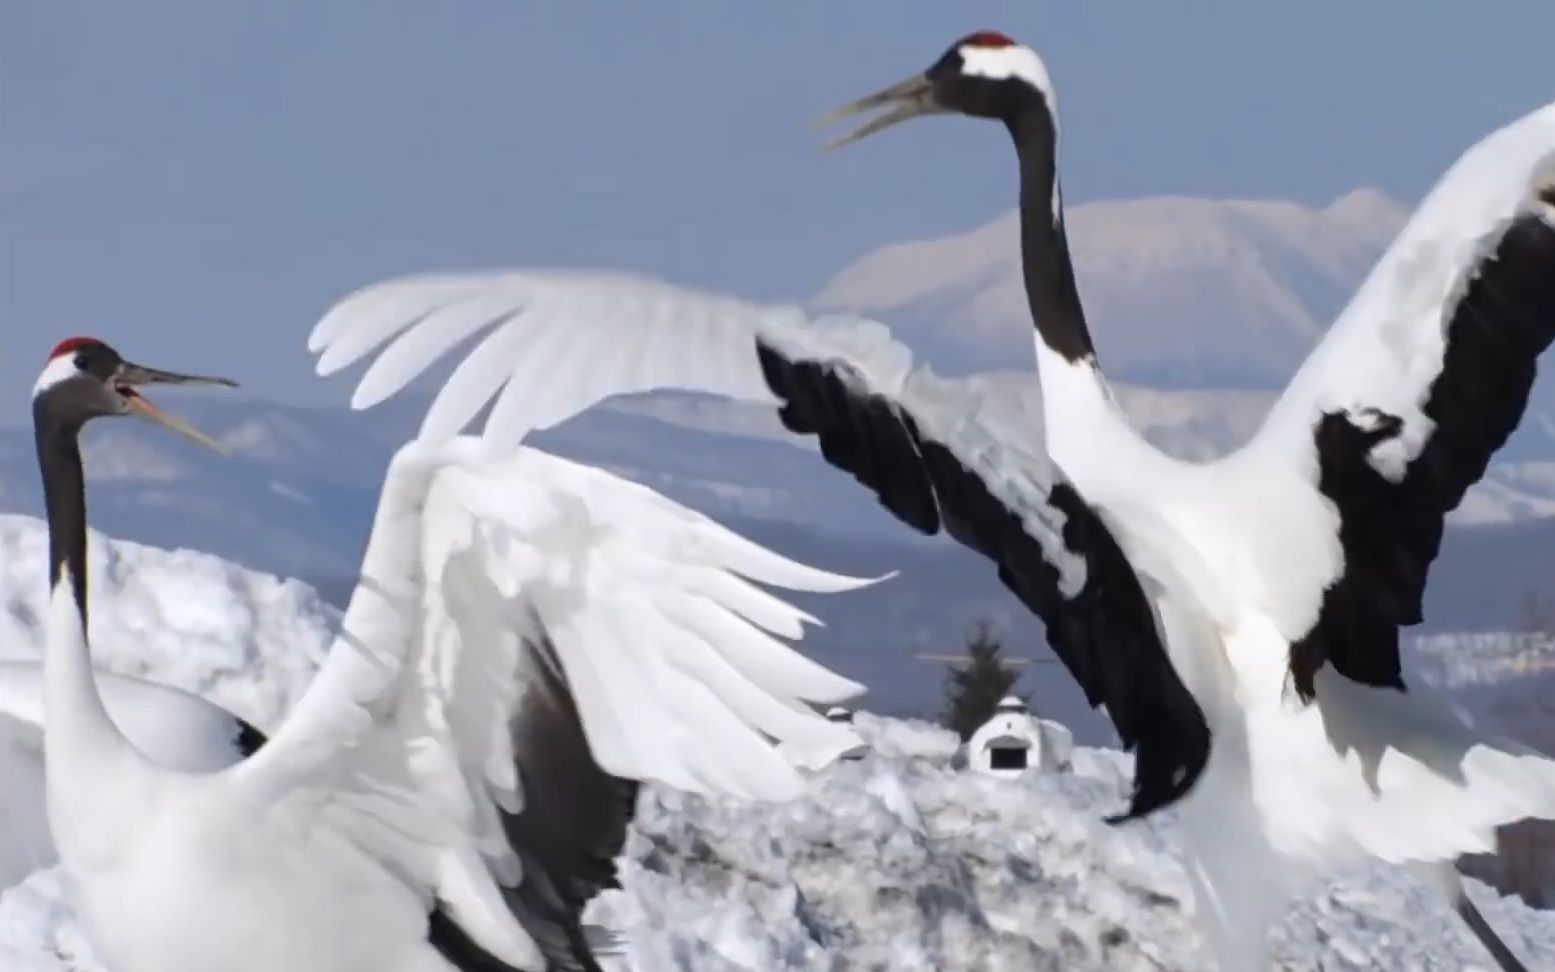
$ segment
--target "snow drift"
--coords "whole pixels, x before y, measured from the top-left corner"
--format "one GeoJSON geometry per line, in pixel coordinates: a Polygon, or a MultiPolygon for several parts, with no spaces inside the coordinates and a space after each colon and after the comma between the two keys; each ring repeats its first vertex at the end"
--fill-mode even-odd
{"type": "MultiPolygon", "coordinates": [[[[956,737],[927,724],[881,719],[860,712],[854,722],[872,745],[868,756],[818,773],[805,797],[782,805],[744,804],[645,787],[623,859],[624,890],[605,893],[588,910],[613,967],[648,972],[837,972],[868,969],[934,972],[1208,970],[1192,920],[1192,892],[1177,860],[1170,815],[1113,829],[1100,820],[1124,804],[1130,762],[1122,753],[1077,747],[1071,771],[1002,781],[955,768],[956,737]]],[[[163,551],[93,536],[92,569],[95,650],[102,666],[201,692],[262,726],[273,726],[304,687],[338,618],[311,590],[201,554],[163,551]]],[[[1304,900],[1275,932],[1278,963],[1289,970],[1488,970],[1491,964],[1443,902],[1396,873],[1377,869],[1304,900]]],[[[10,972],[99,972],[90,949],[63,900],[57,874],[47,869],[0,893],[0,967],[10,972]]],[[[44,531],[38,520],[0,516],[0,657],[35,657],[41,643],[44,531]]],[[[1555,952],[1555,918],[1473,884],[1476,901],[1510,944],[1533,963],[1555,952]]]]}

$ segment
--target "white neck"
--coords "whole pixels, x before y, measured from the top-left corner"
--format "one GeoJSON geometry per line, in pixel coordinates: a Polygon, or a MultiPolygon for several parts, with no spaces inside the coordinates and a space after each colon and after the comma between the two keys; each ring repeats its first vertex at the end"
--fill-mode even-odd
{"type": "Polygon", "coordinates": [[[75,603],[74,586],[68,570],[63,567],[51,591],[48,608],[44,660],[45,761],[50,825],[63,858],[69,856],[74,837],[86,828],[106,837],[108,817],[126,818],[129,808],[115,799],[115,806],[104,807],[104,798],[115,791],[126,769],[144,762],[108,716],[93,673],[87,635],[75,603]]]}
{"type": "Polygon", "coordinates": [[[1114,466],[1118,460],[1117,448],[1132,448],[1142,441],[1128,423],[1104,378],[1091,357],[1071,361],[1056,352],[1037,335],[1035,342],[1043,409],[1044,433],[1048,456],[1072,478],[1086,478],[1101,463],[1114,466]]]}

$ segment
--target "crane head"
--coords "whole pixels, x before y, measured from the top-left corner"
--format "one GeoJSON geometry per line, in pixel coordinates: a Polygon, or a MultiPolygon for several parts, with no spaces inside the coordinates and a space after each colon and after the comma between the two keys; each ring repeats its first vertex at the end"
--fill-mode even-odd
{"type": "Polygon", "coordinates": [[[821,125],[880,109],[886,109],[858,128],[824,146],[828,150],[848,144],[917,116],[948,113],[1009,121],[1034,109],[1051,115],[1057,110],[1051,82],[1043,60],[1031,49],[996,31],[977,31],[958,40],[930,68],[871,95],[848,104],[822,118],[821,125]]]}
{"type": "Polygon", "coordinates": [[[236,387],[236,383],[224,378],[191,375],[159,370],[131,363],[106,343],[95,338],[77,337],[61,341],[52,351],[33,389],[34,412],[75,428],[96,417],[134,415],[150,420],[200,444],[223,452],[219,444],[186,423],[154,406],[139,390],[146,385],[199,385],[236,387]]]}

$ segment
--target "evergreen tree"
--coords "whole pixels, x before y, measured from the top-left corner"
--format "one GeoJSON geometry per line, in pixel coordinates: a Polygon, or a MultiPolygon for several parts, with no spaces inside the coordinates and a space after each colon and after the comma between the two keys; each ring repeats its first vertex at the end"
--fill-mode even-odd
{"type": "Polygon", "coordinates": [[[964,742],[993,715],[999,701],[1012,694],[1023,697],[1012,691],[1020,672],[1014,667],[1004,662],[1001,656],[1002,644],[989,622],[980,619],[975,625],[966,644],[968,662],[949,666],[944,685],[944,705],[940,719],[942,726],[957,732],[964,742]]]}
{"type": "Polygon", "coordinates": [[[1555,637],[1555,592],[1541,588],[1530,588],[1525,590],[1519,600],[1514,612],[1511,624],[1512,632],[1546,639],[1555,637]]]}

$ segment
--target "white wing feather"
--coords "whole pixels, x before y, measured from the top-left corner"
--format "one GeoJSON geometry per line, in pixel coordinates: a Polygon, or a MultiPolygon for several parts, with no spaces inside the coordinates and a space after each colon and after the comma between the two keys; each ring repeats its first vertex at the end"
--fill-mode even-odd
{"type": "Polygon", "coordinates": [[[1311,454],[1313,425],[1323,411],[1372,408],[1404,418],[1404,435],[1396,441],[1409,452],[1402,456],[1373,456],[1381,471],[1396,470],[1418,452],[1435,424],[1420,410],[1442,365],[1449,311],[1470,280],[1470,272],[1508,223],[1530,204],[1532,192],[1555,181],[1555,103],[1538,109],[1485,138],[1465,153],[1436,184],[1279,399],[1253,442],[1254,448],[1279,450],[1301,458],[1311,454]]]}
{"type": "Polygon", "coordinates": [[[848,314],[809,315],[798,306],[756,303],[631,274],[594,271],[521,270],[414,276],[368,286],[331,308],[310,335],[309,348],[321,353],[317,369],[325,376],[378,352],[358,386],[352,405],[364,409],[398,392],[439,359],[485,328],[435,396],[419,434],[433,440],[459,433],[495,398],[479,436],[493,448],[512,447],[530,432],[555,425],[610,397],[666,389],[686,390],[776,406],[755,353],[758,340],[797,360],[836,362],[848,368],[869,391],[898,403],[924,432],[950,449],[1006,507],[1021,514],[1027,532],[1042,543],[1050,561],[1062,572],[1064,593],[1071,594],[1084,582],[1085,563],[1063,547],[1064,519],[1048,502],[1057,475],[1034,436],[1035,424],[991,396],[982,379],[942,379],[921,363],[880,322],[848,314]]]}
{"type": "MultiPolygon", "coordinates": [[[[442,468],[433,485],[424,516],[440,518],[439,528],[425,538],[424,562],[429,573],[428,597],[460,598],[449,613],[467,615],[477,585],[465,577],[458,586],[437,583],[430,574],[472,550],[478,551],[485,595],[508,600],[508,607],[488,606],[481,612],[499,624],[505,617],[529,615],[554,644],[573,689],[587,735],[600,765],[613,775],[777,800],[794,794],[800,779],[760,734],[846,744],[850,739],[803,706],[856,696],[861,687],[816,665],[770,636],[798,637],[808,616],[744,579],[748,578],[798,590],[845,590],[861,583],[790,562],[645,488],[600,471],[526,448],[505,461],[442,468]],[[769,671],[779,676],[767,685],[759,676],[769,671]],[[714,626],[721,638],[712,641],[704,632],[714,626]]],[[[481,646],[477,637],[443,649],[462,666],[481,646]]],[[[510,766],[510,752],[481,760],[510,766]]]]}
{"type": "Polygon", "coordinates": [[[804,318],[797,309],[756,305],[723,295],[692,291],[625,274],[553,271],[411,277],[362,289],[332,308],[310,335],[309,348],[320,353],[318,372],[328,375],[382,349],[364,375],[352,400],[361,409],[397,393],[432,363],[483,329],[490,331],[466,354],[437,396],[420,430],[424,438],[440,439],[457,433],[501,391],[507,389],[482,433],[493,446],[512,446],[531,430],[551,426],[608,397],[665,388],[679,388],[776,404],[762,379],[752,342],[757,334],[782,334],[785,325],[804,318]]]}
{"type": "Polygon", "coordinates": [[[744,539],[637,484],[527,448],[505,453],[465,437],[441,443],[411,442],[392,462],[357,588],[327,662],[288,720],[262,750],[234,771],[256,799],[306,799],[443,901],[459,924],[487,949],[518,966],[534,960],[534,945],[505,907],[497,886],[521,881],[519,859],[508,846],[498,811],[516,812],[524,800],[509,728],[527,692],[527,645],[544,638],[555,648],[595,760],[610,775],[767,800],[789,798],[803,785],[795,764],[826,762],[858,744],[857,736],[807,708],[857,695],[862,687],[802,657],[773,636],[797,638],[809,616],[757,586],[757,582],[802,591],[842,591],[869,583],[805,567],[744,539]]]}

